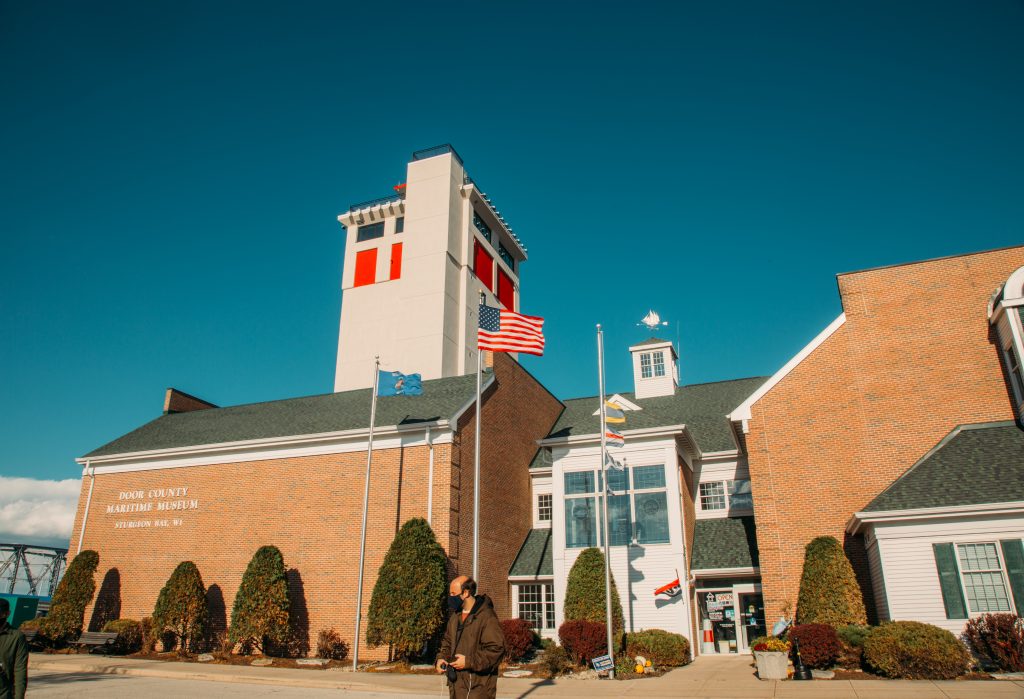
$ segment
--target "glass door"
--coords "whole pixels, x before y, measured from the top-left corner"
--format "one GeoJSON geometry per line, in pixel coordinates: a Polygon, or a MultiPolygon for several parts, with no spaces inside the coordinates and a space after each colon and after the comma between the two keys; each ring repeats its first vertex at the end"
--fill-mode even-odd
{"type": "Polygon", "coordinates": [[[741,644],[740,651],[748,651],[753,640],[766,634],[766,630],[763,598],[761,593],[738,593],[738,610],[739,619],[738,628],[741,644]]]}

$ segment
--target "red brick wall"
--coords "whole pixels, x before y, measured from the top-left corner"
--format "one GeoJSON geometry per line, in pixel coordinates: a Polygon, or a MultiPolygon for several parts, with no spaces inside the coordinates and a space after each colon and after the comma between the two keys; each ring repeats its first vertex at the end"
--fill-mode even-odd
{"type": "MultiPolygon", "coordinates": [[[[816,535],[831,534],[843,542],[846,522],[958,424],[1014,418],[996,345],[992,342],[986,314],[989,297],[1024,260],[1024,246],[1008,249],[840,275],[839,287],[847,322],[753,406],[747,440],[767,617],[777,618],[787,602],[795,608],[805,544],[816,535]]],[[[846,540],[847,550],[869,595],[862,541],[846,540]]]]}

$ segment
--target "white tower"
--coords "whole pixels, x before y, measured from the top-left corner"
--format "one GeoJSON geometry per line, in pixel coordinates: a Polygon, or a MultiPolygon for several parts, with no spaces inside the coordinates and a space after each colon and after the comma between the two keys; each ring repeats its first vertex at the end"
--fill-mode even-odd
{"type": "Polygon", "coordinates": [[[384,368],[419,374],[428,379],[468,374],[476,370],[476,329],[479,292],[484,291],[489,305],[519,310],[519,265],[527,259],[525,248],[489,200],[466,173],[462,160],[449,144],[414,153],[408,165],[406,183],[397,187],[399,194],[353,206],[337,218],[347,231],[342,279],[343,292],[335,384],[335,392],[372,386],[374,357],[379,354],[384,368]]]}
{"type": "Polygon", "coordinates": [[[676,351],[671,342],[652,337],[645,341],[629,347],[632,357],[635,389],[634,394],[637,399],[673,395],[679,381],[676,351]]]}

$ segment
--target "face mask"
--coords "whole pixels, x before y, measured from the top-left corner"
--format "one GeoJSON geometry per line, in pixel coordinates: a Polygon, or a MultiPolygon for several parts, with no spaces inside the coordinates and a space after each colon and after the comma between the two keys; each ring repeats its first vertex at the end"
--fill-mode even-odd
{"type": "Polygon", "coordinates": [[[457,612],[462,608],[463,604],[463,600],[460,595],[450,595],[447,599],[448,608],[452,612],[457,612]]]}

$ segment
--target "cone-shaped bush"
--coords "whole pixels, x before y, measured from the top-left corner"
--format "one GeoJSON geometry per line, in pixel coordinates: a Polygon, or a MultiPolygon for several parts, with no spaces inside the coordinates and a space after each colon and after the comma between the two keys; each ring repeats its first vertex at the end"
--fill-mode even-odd
{"type": "Polygon", "coordinates": [[[76,640],[82,631],[85,611],[96,590],[95,573],[99,563],[98,553],[92,550],[84,550],[71,561],[52,598],[49,614],[40,624],[40,634],[59,646],[76,640]]]}
{"type": "MultiPolygon", "coordinates": [[[[570,570],[566,584],[564,615],[566,621],[585,621],[606,623],[605,562],[603,553],[598,548],[588,548],[583,550],[570,570]]],[[[613,574],[611,580],[612,595],[613,637],[620,638],[624,627],[622,607],[613,574]]]]}
{"type": "Polygon", "coordinates": [[[206,590],[197,566],[192,561],[184,561],[177,566],[160,592],[158,596],[152,618],[152,634],[159,639],[169,633],[174,636],[179,654],[197,650],[197,645],[203,634],[207,620],[206,590]]]}
{"type": "Polygon", "coordinates": [[[853,624],[866,625],[866,614],[861,590],[850,563],[837,539],[831,536],[822,536],[814,539],[806,546],[803,570],[800,584],[797,608],[797,620],[799,624],[821,623],[835,627],[853,624]]]}
{"type": "Polygon", "coordinates": [[[379,570],[370,605],[366,634],[367,643],[372,647],[390,645],[393,658],[406,658],[420,649],[444,621],[443,602],[447,592],[446,557],[429,524],[423,518],[412,518],[403,525],[393,541],[379,570]]]}
{"type": "Polygon", "coordinates": [[[244,574],[233,604],[229,637],[230,641],[241,644],[243,653],[256,649],[266,651],[264,646],[267,641],[277,644],[284,643],[289,634],[289,600],[285,564],[280,550],[274,546],[262,546],[253,556],[244,574]]]}

